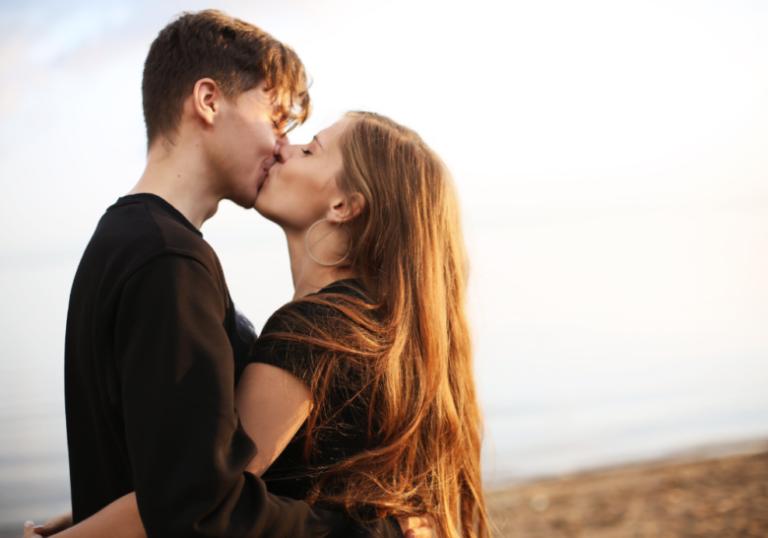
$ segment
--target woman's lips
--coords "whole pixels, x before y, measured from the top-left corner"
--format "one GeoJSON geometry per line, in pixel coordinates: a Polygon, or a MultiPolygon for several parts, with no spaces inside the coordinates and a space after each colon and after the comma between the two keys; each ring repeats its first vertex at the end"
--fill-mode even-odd
{"type": "Polygon", "coordinates": [[[262,189],[264,184],[268,178],[270,174],[272,169],[274,168],[276,163],[275,163],[270,166],[262,169],[263,174],[260,174],[259,179],[257,185],[257,193],[262,189]]]}

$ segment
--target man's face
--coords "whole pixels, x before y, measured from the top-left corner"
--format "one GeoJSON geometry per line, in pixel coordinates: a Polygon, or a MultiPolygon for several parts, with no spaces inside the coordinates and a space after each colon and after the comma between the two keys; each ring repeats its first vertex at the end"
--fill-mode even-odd
{"type": "Polygon", "coordinates": [[[210,136],[206,142],[206,149],[215,179],[214,187],[223,199],[228,199],[245,208],[253,208],[259,189],[275,159],[275,149],[278,135],[274,125],[274,113],[271,95],[264,90],[266,84],[262,83],[256,87],[243,93],[233,99],[221,99],[219,113],[210,136]]]}

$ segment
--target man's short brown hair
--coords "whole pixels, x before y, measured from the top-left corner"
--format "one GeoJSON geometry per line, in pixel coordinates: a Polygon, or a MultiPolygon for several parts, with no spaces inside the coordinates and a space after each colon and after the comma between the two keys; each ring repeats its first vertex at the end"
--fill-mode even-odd
{"type": "Polygon", "coordinates": [[[145,65],[142,84],[143,106],[149,146],[160,135],[172,141],[178,129],[184,102],[198,80],[208,77],[214,80],[227,98],[233,98],[265,81],[268,90],[273,93],[276,127],[284,132],[304,122],[310,114],[310,102],[307,79],[303,64],[293,49],[283,44],[258,27],[215,10],[185,13],[167,25],[152,43],[145,65]]]}

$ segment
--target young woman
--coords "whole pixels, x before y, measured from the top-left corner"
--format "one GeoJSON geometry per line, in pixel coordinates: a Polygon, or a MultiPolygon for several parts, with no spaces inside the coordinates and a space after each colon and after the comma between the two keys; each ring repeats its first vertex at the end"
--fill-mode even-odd
{"type": "MultiPolygon", "coordinates": [[[[295,289],[294,301],[280,309],[267,323],[238,382],[236,402],[243,426],[259,449],[248,470],[264,478],[271,492],[325,507],[344,508],[354,517],[363,520],[431,514],[438,537],[489,537],[480,473],[481,423],[473,375],[470,335],[465,309],[467,263],[455,190],[444,164],[416,133],[381,115],[354,112],[318,134],[308,145],[284,147],[260,190],[255,206],[262,215],[278,224],[286,234],[295,289]]],[[[128,537],[143,533],[140,524],[122,528],[128,537]]],[[[116,502],[135,507],[135,500],[127,496],[116,502]]],[[[116,516],[102,518],[114,529],[116,516]]]]}
{"type": "Polygon", "coordinates": [[[455,190],[443,163],[414,132],[376,114],[353,113],[317,135],[309,145],[285,147],[261,189],[255,207],[262,215],[280,225],[286,233],[296,294],[293,301],[270,318],[251,355],[253,363],[246,368],[238,389],[237,404],[245,427],[261,450],[250,468],[263,475],[272,492],[317,503],[344,506],[357,517],[433,513],[439,537],[488,535],[480,475],[480,417],[475,392],[469,331],[465,311],[466,259],[455,190]],[[275,406],[276,413],[251,416],[247,408],[264,409],[278,399],[278,389],[286,400],[275,406]]]}

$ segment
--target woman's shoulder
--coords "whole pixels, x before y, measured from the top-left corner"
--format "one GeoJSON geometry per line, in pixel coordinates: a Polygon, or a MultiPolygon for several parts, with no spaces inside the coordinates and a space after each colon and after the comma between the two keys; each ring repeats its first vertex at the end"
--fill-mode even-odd
{"type": "Polygon", "coordinates": [[[288,303],[275,312],[265,324],[262,335],[287,332],[296,333],[308,328],[303,322],[309,322],[311,327],[319,323],[328,322],[338,318],[344,318],[352,310],[369,307],[373,302],[363,283],[360,279],[346,279],[334,282],[314,293],[288,303]]]}
{"type": "Polygon", "coordinates": [[[369,310],[374,303],[373,299],[365,287],[362,279],[351,279],[340,280],[332,283],[315,293],[307,295],[303,300],[296,301],[304,306],[314,305],[318,306],[341,305],[356,307],[359,309],[369,310]]]}
{"type": "MultiPolygon", "coordinates": [[[[290,371],[305,381],[309,381],[324,352],[329,351],[342,341],[344,337],[359,331],[370,302],[369,297],[360,281],[353,279],[336,281],[315,293],[285,305],[270,317],[251,350],[249,361],[267,363],[290,371]]],[[[339,354],[337,349],[334,355],[338,361],[344,357],[344,353],[339,354]]]]}
{"type": "Polygon", "coordinates": [[[356,278],[351,278],[336,281],[332,283],[315,293],[309,295],[306,297],[321,297],[325,295],[342,295],[359,299],[367,303],[373,302],[366,288],[362,279],[356,278]]]}

